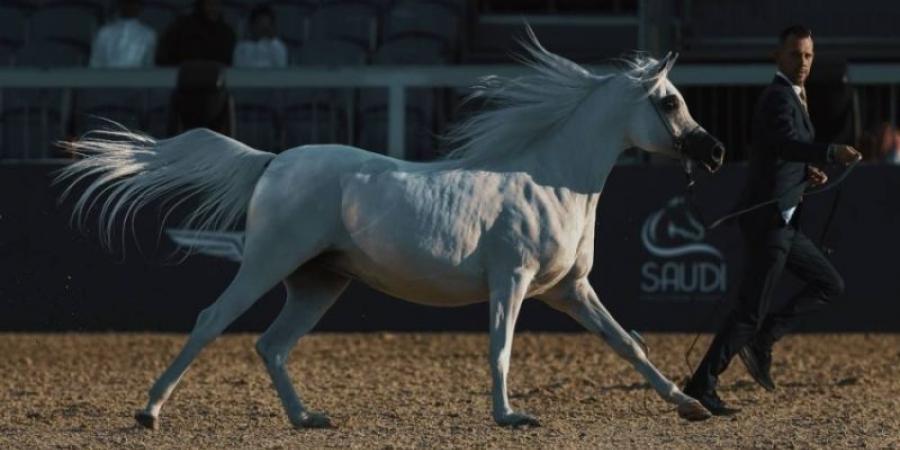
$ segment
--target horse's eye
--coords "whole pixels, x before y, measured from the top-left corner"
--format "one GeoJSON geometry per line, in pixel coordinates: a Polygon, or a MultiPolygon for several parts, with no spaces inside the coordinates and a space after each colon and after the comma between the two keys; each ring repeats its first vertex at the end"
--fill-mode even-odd
{"type": "Polygon", "coordinates": [[[665,97],[661,100],[661,105],[664,111],[668,112],[672,112],[678,109],[679,105],[679,98],[674,95],[670,95],[665,97]]]}

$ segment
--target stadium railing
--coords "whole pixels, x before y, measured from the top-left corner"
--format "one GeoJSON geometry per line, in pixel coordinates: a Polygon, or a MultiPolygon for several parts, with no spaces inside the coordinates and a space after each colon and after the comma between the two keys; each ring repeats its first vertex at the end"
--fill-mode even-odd
{"type": "MultiPolygon", "coordinates": [[[[226,77],[229,88],[380,88],[388,90],[388,155],[400,158],[405,157],[406,91],[411,88],[432,87],[466,88],[477,84],[480,78],[489,75],[513,77],[529,74],[529,68],[513,65],[459,65],[448,67],[391,66],[380,67],[376,66],[345,68],[315,68],[309,67],[268,70],[228,69],[226,77]]],[[[34,69],[22,68],[0,68],[0,111],[3,111],[4,97],[9,89],[59,89],[63,104],[71,100],[73,90],[83,88],[173,88],[177,72],[173,69],[104,70],[81,68],[34,69]]],[[[683,64],[676,67],[671,76],[672,81],[680,87],[697,86],[759,86],[770,82],[774,70],[771,64],[683,64]]],[[[900,64],[849,64],[849,82],[856,86],[871,85],[888,85],[886,120],[897,123],[897,86],[900,82],[900,64]]],[[[588,66],[596,73],[607,73],[614,69],[610,65],[588,66]]]]}

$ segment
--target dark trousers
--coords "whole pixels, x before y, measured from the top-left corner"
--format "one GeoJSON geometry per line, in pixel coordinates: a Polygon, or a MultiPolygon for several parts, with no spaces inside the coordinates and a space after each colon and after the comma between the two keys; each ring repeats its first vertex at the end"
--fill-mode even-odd
{"type": "Polygon", "coordinates": [[[816,245],[792,223],[786,225],[777,213],[770,211],[763,215],[752,216],[740,223],[747,249],[747,261],[737,303],[716,335],[708,351],[693,375],[687,387],[690,392],[709,392],[715,389],[718,377],[727,367],[734,355],[744,346],[748,344],[767,350],[779,339],[789,332],[798,321],[808,314],[817,311],[843,292],[844,284],[840,275],[816,245]],[[805,282],[806,286],[779,311],[771,311],[770,306],[775,285],[785,268],[805,282]]]}

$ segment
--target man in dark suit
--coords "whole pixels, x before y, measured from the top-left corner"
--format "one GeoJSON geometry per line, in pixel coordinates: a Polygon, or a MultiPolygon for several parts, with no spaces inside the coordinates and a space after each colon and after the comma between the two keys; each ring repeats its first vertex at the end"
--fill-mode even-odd
{"type": "Polygon", "coordinates": [[[160,66],[176,66],[188,61],[200,60],[209,61],[215,61],[228,66],[232,64],[233,53],[236,45],[236,35],[232,27],[224,20],[221,8],[220,0],[195,0],[192,13],[178,17],[165,31],[160,38],[157,46],[155,58],[156,64],[160,66]]]}
{"type": "Polygon", "coordinates": [[[849,164],[859,159],[861,155],[850,146],[814,142],[814,130],[807,111],[804,83],[809,74],[814,55],[811,31],[803,26],[791,26],[781,33],[775,56],[777,71],[772,82],[761,94],[754,113],[752,128],[753,151],[750,157],[748,179],[741,202],[745,207],[777,197],[777,203],[741,217],[739,224],[746,244],[747,262],[738,301],[711,344],[708,351],[684,389],[685,393],[697,399],[715,415],[731,415],[739,410],[727,406],[718,396],[715,389],[718,377],[727,367],[734,355],[739,353],[753,378],[768,390],[775,389],[770,374],[772,345],[792,328],[800,318],[826,305],[843,291],[843,279],[821,251],[798,227],[804,189],[827,182],[826,174],[812,164],[833,163],[849,164]],[[806,282],[806,286],[779,311],[770,311],[770,303],[776,282],[785,268],[806,282]]]}

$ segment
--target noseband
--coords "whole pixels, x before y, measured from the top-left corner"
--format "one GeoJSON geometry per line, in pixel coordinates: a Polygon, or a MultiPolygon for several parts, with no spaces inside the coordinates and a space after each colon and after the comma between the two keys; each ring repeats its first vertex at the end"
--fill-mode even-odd
{"type": "Polygon", "coordinates": [[[687,191],[692,194],[692,190],[695,183],[693,174],[694,170],[694,161],[685,153],[686,141],[686,137],[702,127],[696,125],[692,128],[678,135],[676,133],[670,122],[666,120],[666,116],[661,110],[657,101],[648,95],[650,102],[667,131],[671,139],[673,151],[679,155],[681,163],[687,182],[687,191]]]}

